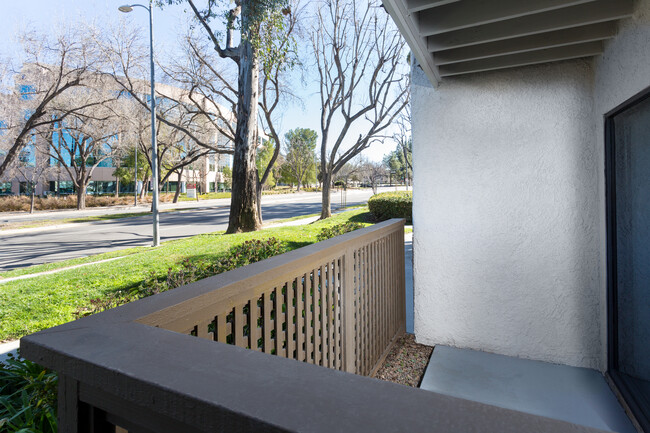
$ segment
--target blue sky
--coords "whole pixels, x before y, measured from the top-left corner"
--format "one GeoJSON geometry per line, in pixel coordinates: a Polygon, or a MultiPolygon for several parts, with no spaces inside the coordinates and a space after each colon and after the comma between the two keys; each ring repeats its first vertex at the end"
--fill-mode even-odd
{"type": "MultiPolygon", "coordinates": [[[[92,22],[99,26],[103,23],[115,23],[122,19],[127,19],[144,29],[148,29],[148,15],[144,9],[136,8],[129,14],[120,13],[117,8],[129,0],[3,0],[0,22],[0,39],[4,42],[0,47],[0,58],[11,57],[16,52],[15,35],[27,28],[50,33],[54,33],[60,24],[81,19],[92,22]]],[[[303,85],[298,78],[292,81],[296,83],[296,91],[302,98],[303,104],[296,104],[287,107],[279,129],[284,133],[296,127],[312,128],[320,134],[320,113],[318,87],[315,81],[315,74],[308,74],[303,85]]],[[[163,9],[154,8],[154,34],[156,49],[173,53],[177,46],[177,38],[186,26],[191,13],[185,6],[168,6],[163,9]]],[[[375,144],[363,154],[370,159],[378,161],[387,153],[395,149],[395,144],[389,140],[384,143],[375,144]]],[[[348,134],[350,138],[358,136],[359,132],[352,131],[348,134]]],[[[298,41],[299,45],[308,44],[308,40],[298,41]]]]}

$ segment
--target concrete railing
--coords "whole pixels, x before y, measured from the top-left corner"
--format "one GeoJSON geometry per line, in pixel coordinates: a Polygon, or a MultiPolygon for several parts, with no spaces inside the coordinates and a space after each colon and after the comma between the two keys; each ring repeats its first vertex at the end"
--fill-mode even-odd
{"type": "Polygon", "coordinates": [[[340,431],[534,431],[538,432],[591,431],[578,426],[444,396],[348,373],[371,374],[379,365],[393,338],[405,329],[403,220],[391,220],[278,256],[22,338],[20,354],[59,373],[59,432],[137,432],[340,431]]]}

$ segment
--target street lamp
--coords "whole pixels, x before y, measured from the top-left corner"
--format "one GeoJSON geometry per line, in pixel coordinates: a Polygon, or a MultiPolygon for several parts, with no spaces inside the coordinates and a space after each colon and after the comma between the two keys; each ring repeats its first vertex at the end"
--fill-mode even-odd
{"type": "MultiPolygon", "coordinates": [[[[152,174],[153,194],[152,206],[153,222],[153,247],[159,246],[160,242],[159,227],[159,216],[158,205],[159,199],[158,182],[159,172],[158,174],[157,153],[156,128],[155,124],[156,116],[155,87],[154,62],[153,53],[153,29],[152,0],[150,0],[149,7],[140,4],[124,5],[120,6],[118,10],[124,13],[132,12],[134,7],[141,7],[149,11],[150,38],[150,65],[151,105],[151,134],[152,156],[152,174]]],[[[137,195],[137,186],[136,188],[136,197],[137,195]]]]}

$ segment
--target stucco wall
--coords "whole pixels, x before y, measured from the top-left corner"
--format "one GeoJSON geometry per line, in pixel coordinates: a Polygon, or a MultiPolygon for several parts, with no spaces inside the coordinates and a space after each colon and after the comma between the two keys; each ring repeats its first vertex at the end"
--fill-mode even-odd
{"type": "MultiPolygon", "coordinates": [[[[621,22],[617,36],[606,44],[604,54],[595,60],[594,111],[594,120],[602,129],[603,115],[650,86],[650,0],[638,0],[636,4],[636,12],[632,18],[621,22]]],[[[596,143],[599,172],[599,194],[602,199],[600,212],[601,218],[600,231],[601,235],[600,262],[602,271],[601,276],[601,285],[603,289],[601,293],[601,316],[606,318],[606,261],[605,210],[604,199],[605,195],[604,162],[604,134],[598,133],[596,137],[596,143]]],[[[602,345],[606,348],[606,319],[601,322],[602,334],[602,345]]],[[[603,364],[606,364],[606,352],[603,350],[603,364]]]]}
{"type": "Polygon", "coordinates": [[[434,91],[420,70],[414,69],[413,90],[414,182],[415,329],[417,340],[429,344],[443,344],[578,366],[606,370],[606,259],[604,165],[604,114],[650,85],[650,0],[638,0],[634,17],[621,23],[618,35],[606,44],[605,53],[592,61],[573,61],[446,79],[434,91]]]}
{"type": "Polygon", "coordinates": [[[414,181],[415,331],[419,342],[470,348],[533,359],[601,369],[602,352],[599,259],[599,204],[592,106],[593,73],[590,61],[575,61],[444,80],[437,89],[415,84],[413,90],[414,181]]]}

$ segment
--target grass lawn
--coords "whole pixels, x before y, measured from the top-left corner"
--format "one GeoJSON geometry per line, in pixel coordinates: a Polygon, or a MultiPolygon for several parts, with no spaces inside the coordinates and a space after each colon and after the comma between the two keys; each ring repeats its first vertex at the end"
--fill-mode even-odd
{"type": "MultiPolygon", "coordinates": [[[[231,247],[251,239],[279,238],[290,250],[316,242],[318,234],[322,228],[352,220],[370,224],[367,208],[362,208],[335,215],[326,221],[305,225],[270,228],[258,232],[229,235],[219,232],[166,242],[157,248],[142,247],[46,265],[37,266],[19,271],[23,274],[43,271],[57,267],[65,267],[125,255],[130,257],[109,262],[95,264],[43,276],[0,284],[0,341],[13,339],[72,320],[79,307],[87,306],[90,300],[117,291],[135,289],[152,273],[161,277],[167,274],[169,268],[177,268],[184,259],[210,261],[224,256],[231,247]]],[[[19,275],[18,271],[0,273],[3,278],[19,275]]]]}

